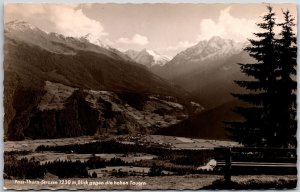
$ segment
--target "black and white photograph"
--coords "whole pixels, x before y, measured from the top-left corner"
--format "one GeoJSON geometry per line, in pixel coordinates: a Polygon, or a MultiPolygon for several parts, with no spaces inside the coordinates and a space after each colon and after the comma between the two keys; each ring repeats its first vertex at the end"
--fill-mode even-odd
{"type": "Polygon", "coordinates": [[[4,36],[3,52],[4,94],[3,151],[4,161],[3,182],[5,190],[204,190],[263,190],[294,189],[297,185],[297,5],[290,3],[244,3],[239,3],[55,3],[4,3],[3,30],[4,36]]]}

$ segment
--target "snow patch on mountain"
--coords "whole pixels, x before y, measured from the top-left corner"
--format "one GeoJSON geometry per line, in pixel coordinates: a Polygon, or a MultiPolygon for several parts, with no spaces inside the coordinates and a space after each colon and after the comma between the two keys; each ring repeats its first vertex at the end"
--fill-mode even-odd
{"type": "Polygon", "coordinates": [[[170,60],[170,58],[164,55],[161,55],[152,50],[148,50],[147,48],[146,52],[150,55],[153,56],[154,61],[151,66],[155,65],[159,65],[161,66],[163,65],[170,60]]]}
{"type": "Polygon", "coordinates": [[[90,43],[94,44],[103,48],[109,49],[112,48],[108,45],[104,43],[104,42],[99,39],[97,39],[93,38],[91,34],[89,33],[79,38],[80,40],[87,41],[90,43]]]}
{"type": "Polygon", "coordinates": [[[128,50],[124,53],[127,55],[132,59],[138,63],[142,64],[150,68],[156,66],[162,66],[166,64],[170,59],[168,56],[162,55],[152,50],[146,49],[141,50],[140,52],[132,50],[128,50]]]}

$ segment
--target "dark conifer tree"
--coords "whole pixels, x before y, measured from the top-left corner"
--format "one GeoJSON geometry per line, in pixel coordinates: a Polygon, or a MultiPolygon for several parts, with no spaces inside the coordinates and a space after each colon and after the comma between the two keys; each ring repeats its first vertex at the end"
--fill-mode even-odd
{"type": "Polygon", "coordinates": [[[237,107],[233,110],[245,118],[243,122],[226,122],[231,126],[227,128],[231,133],[232,138],[241,143],[247,146],[262,146],[271,145],[267,142],[273,141],[273,137],[277,135],[276,130],[274,130],[278,123],[276,117],[278,110],[277,103],[278,105],[278,89],[277,85],[279,68],[278,59],[278,55],[276,49],[276,44],[274,31],[275,23],[275,14],[270,6],[268,6],[268,13],[262,17],[263,22],[257,24],[262,32],[254,33],[256,39],[250,39],[250,45],[244,49],[258,62],[249,64],[240,64],[241,71],[251,78],[251,80],[245,81],[234,81],[240,86],[248,90],[243,94],[232,93],[233,96],[249,104],[247,107],[237,107]]]}
{"type": "Polygon", "coordinates": [[[282,28],[279,38],[277,42],[279,57],[280,83],[278,92],[280,101],[278,105],[280,109],[280,115],[278,116],[279,122],[279,136],[277,140],[278,145],[287,147],[290,146],[296,146],[296,134],[297,128],[296,113],[296,96],[297,82],[293,79],[296,79],[297,52],[296,41],[295,33],[293,31],[294,19],[288,10],[283,12],[284,18],[284,23],[277,24],[282,28]]]}

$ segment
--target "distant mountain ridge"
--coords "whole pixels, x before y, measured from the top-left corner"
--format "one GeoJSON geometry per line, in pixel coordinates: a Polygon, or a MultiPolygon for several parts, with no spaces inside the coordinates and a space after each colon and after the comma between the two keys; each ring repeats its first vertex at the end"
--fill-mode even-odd
{"type": "Polygon", "coordinates": [[[235,42],[235,41],[229,39],[225,39],[215,36],[208,40],[200,41],[195,45],[179,53],[171,60],[162,67],[160,68],[156,68],[153,72],[163,77],[171,80],[191,72],[198,68],[204,67],[210,63],[218,62],[222,60],[226,59],[234,55],[241,53],[246,45],[246,43],[235,42]]]}
{"type": "Polygon", "coordinates": [[[139,52],[134,50],[128,50],[124,52],[127,55],[136,62],[144,65],[148,67],[149,68],[156,66],[162,66],[166,64],[170,59],[169,57],[162,55],[152,50],[146,49],[144,49],[139,52]]]}
{"type": "Polygon", "coordinates": [[[18,20],[14,20],[7,23],[5,23],[4,29],[4,33],[7,38],[13,37],[13,39],[28,43],[34,45],[36,45],[51,52],[56,53],[63,54],[67,54],[71,55],[76,53],[78,51],[89,51],[103,54],[107,56],[111,57],[115,59],[126,60],[130,59],[124,54],[116,49],[114,49],[104,44],[99,40],[96,42],[90,42],[90,38],[88,34],[82,37],[77,38],[73,37],[67,37],[61,34],[56,33],[52,32],[48,33],[27,22],[18,20]]]}
{"type": "Polygon", "coordinates": [[[215,36],[210,39],[201,41],[197,44],[181,52],[174,57],[168,64],[169,65],[174,64],[178,65],[181,64],[191,64],[191,62],[200,62],[212,60],[218,60],[216,59],[227,57],[235,54],[241,52],[246,45],[246,43],[235,42],[234,40],[228,39],[224,39],[220,37],[216,36],[215,36]]]}

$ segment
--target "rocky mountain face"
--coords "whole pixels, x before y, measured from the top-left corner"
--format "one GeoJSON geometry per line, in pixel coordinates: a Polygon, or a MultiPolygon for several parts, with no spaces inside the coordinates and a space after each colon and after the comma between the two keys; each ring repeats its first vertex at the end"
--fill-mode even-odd
{"type": "Polygon", "coordinates": [[[162,66],[166,64],[171,59],[166,56],[160,54],[152,50],[144,49],[140,52],[132,50],[128,50],[124,53],[127,55],[136,62],[146,66],[149,68],[151,68],[157,66],[162,66]]]}
{"type": "Polygon", "coordinates": [[[47,33],[25,22],[19,21],[14,21],[4,25],[4,103],[5,115],[4,119],[5,137],[9,140],[19,140],[27,138],[49,138],[68,137],[106,133],[116,134],[129,133],[152,133],[161,128],[167,127],[185,119],[193,112],[202,110],[201,106],[196,107],[188,100],[189,94],[183,90],[175,87],[163,79],[152,73],[144,67],[134,62],[124,54],[113,48],[108,48],[89,42],[88,37],[82,38],[65,37],[55,33],[47,33]]]}
{"type": "Polygon", "coordinates": [[[223,39],[219,37],[213,37],[209,40],[201,41],[197,44],[176,55],[170,62],[166,63],[163,67],[154,69],[154,72],[162,77],[169,79],[169,80],[195,95],[206,108],[212,108],[225,103],[233,99],[230,94],[231,92],[240,91],[239,87],[235,85],[234,80],[243,79],[248,78],[243,74],[241,73],[238,63],[244,63],[251,62],[251,58],[243,49],[246,45],[246,43],[238,43],[232,40],[227,39],[223,39]]]}
{"type": "Polygon", "coordinates": [[[214,36],[209,40],[200,41],[199,43],[177,54],[172,60],[167,63],[161,68],[156,71],[156,73],[168,79],[175,79],[179,77],[187,74],[196,70],[200,70],[200,69],[204,70],[208,67],[213,67],[215,62],[219,63],[223,60],[228,58],[234,55],[241,53],[244,47],[245,47],[245,43],[238,43],[232,40],[227,39],[223,39],[219,37],[214,36]]]}

